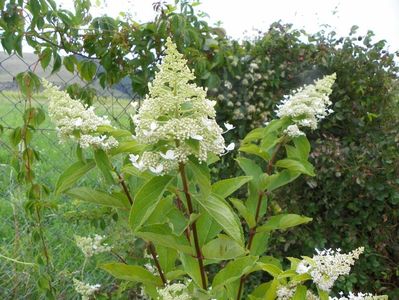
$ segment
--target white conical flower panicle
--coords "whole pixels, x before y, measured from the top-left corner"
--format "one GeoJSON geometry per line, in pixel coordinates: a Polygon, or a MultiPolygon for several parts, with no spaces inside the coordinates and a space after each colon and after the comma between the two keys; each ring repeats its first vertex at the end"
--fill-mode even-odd
{"type": "Polygon", "coordinates": [[[50,100],[48,108],[49,116],[55,124],[61,142],[70,139],[76,139],[82,148],[87,148],[92,146],[106,150],[118,146],[118,141],[112,136],[101,135],[95,132],[99,126],[109,126],[110,122],[106,116],[97,116],[94,111],[94,107],[86,107],[80,102],[71,98],[66,92],[60,90],[47,81],[43,80],[44,93],[49,100],[50,100]]]}
{"type": "Polygon", "coordinates": [[[350,273],[351,267],[364,251],[364,247],[360,247],[347,254],[341,253],[340,249],[335,250],[329,249],[320,251],[316,249],[318,255],[314,255],[311,259],[301,261],[298,265],[296,271],[297,273],[302,274],[307,273],[311,275],[313,281],[319,289],[329,292],[333,286],[338,277],[342,275],[347,275],[350,273]]]}
{"type": "MultiPolygon", "coordinates": [[[[332,91],[332,86],[336,78],[336,74],[334,73],[316,81],[315,84],[307,85],[299,89],[292,95],[285,97],[277,107],[276,113],[278,117],[282,118],[285,117],[289,117],[293,122],[295,124],[301,127],[308,127],[316,130],[318,121],[324,118],[333,112],[329,107],[332,103],[329,98],[332,91]]],[[[292,134],[296,136],[300,135],[300,131],[296,130],[294,131],[292,127],[286,134],[292,134]]]]}
{"type": "Polygon", "coordinates": [[[180,162],[186,162],[189,156],[194,156],[200,161],[206,161],[210,152],[219,155],[225,152],[224,139],[222,135],[223,131],[215,121],[215,102],[206,99],[206,90],[190,82],[195,78],[193,72],[189,69],[183,56],[178,52],[174,43],[168,38],[166,45],[166,54],[153,81],[149,86],[149,93],[144,100],[138,112],[133,118],[136,128],[135,139],[140,143],[152,146],[151,150],[145,152],[132,163],[141,170],[147,169],[158,175],[163,174],[177,168],[180,162]]]}

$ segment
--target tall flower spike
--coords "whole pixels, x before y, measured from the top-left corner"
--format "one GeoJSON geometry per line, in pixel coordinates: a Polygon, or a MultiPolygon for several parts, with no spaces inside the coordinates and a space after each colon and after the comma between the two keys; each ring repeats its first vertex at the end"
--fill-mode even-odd
{"type": "Polygon", "coordinates": [[[206,99],[206,90],[191,82],[195,77],[193,73],[188,67],[182,54],[178,52],[174,43],[168,38],[166,45],[166,54],[153,81],[149,86],[149,93],[144,100],[138,112],[133,119],[136,126],[136,140],[140,143],[153,146],[151,150],[144,152],[141,157],[135,160],[134,164],[142,169],[148,169],[157,174],[165,174],[177,168],[180,162],[186,162],[189,156],[193,155],[200,161],[206,161],[210,152],[219,155],[225,151],[224,140],[222,136],[223,131],[215,121],[215,102],[206,99]]]}
{"type": "Polygon", "coordinates": [[[317,129],[317,123],[333,112],[329,107],[332,103],[329,98],[332,91],[332,86],[336,78],[336,73],[326,76],[318,80],[314,84],[303,86],[305,87],[298,89],[292,96],[286,96],[277,107],[276,113],[279,118],[287,117],[291,118],[294,124],[286,130],[287,135],[295,137],[303,134],[298,130],[298,127],[308,127],[312,129],[317,129]]]}

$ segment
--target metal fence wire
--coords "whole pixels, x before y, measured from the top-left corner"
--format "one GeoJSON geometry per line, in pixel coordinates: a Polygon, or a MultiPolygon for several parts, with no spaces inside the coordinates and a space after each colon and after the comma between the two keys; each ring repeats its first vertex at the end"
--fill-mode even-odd
{"type": "MultiPolygon", "coordinates": [[[[89,83],[83,82],[77,74],[73,74],[62,68],[57,73],[51,74],[51,65],[45,70],[41,69],[40,64],[34,69],[38,58],[35,54],[27,53],[22,57],[16,54],[8,55],[0,52],[0,124],[4,130],[0,135],[0,299],[40,299],[39,274],[35,255],[40,249],[40,245],[32,240],[32,233],[37,225],[28,215],[24,207],[27,200],[24,187],[16,178],[16,172],[12,165],[12,161],[19,149],[10,144],[9,134],[15,127],[22,126],[25,100],[19,91],[15,78],[18,73],[34,70],[37,75],[63,88],[75,82],[85,88],[93,88],[96,92],[94,103],[97,114],[107,114],[117,127],[127,128],[129,117],[129,104],[139,98],[131,91],[129,84],[123,82],[112,88],[102,89],[96,79],[89,83]]],[[[83,255],[74,243],[74,235],[87,235],[91,233],[107,233],[94,225],[95,216],[92,220],[79,221],[69,218],[77,209],[69,199],[60,199],[55,209],[45,209],[42,221],[46,242],[49,248],[53,270],[53,283],[58,295],[56,299],[78,299],[73,290],[72,278],[79,277],[79,269],[83,262],[83,255]]],[[[36,129],[31,144],[34,149],[38,151],[40,159],[33,167],[37,182],[53,187],[60,173],[68,166],[76,160],[72,144],[59,144],[54,126],[47,117],[45,122],[36,129]]],[[[93,284],[104,279],[107,275],[95,268],[95,262],[86,267],[85,277],[93,284]]],[[[47,100],[38,93],[32,96],[32,106],[41,108],[47,112],[47,100]]],[[[98,177],[93,175],[90,184],[100,184],[98,177]]]]}

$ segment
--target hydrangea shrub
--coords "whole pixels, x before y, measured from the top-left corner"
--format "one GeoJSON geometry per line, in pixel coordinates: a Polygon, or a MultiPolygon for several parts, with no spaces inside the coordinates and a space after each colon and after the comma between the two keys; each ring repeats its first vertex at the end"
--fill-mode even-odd
{"type": "MultiPolygon", "coordinates": [[[[215,121],[214,103],[206,98],[206,91],[192,83],[194,76],[172,42],[168,40],[166,44],[166,55],[143,103],[133,117],[135,128],[134,132],[112,128],[105,118],[94,115],[93,111],[82,106],[70,107],[66,105],[57,107],[66,96],[50,87],[51,115],[62,134],[77,140],[83,149],[81,136],[102,137],[103,141],[116,140],[109,148],[100,143],[90,143],[94,159],[79,157],[79,161],[65,171],[58,180],[56,192],[69,194],[81,200],[114,207],[129,225],[135,237],[144,240],[150,260],[145,264],[131,264],[127,261],[106,263],[99,266],[118,279],[130,281],[140,286],[145,296],[151,299],[315,299],[378,299],[382,297],[361,293],[335,297],[329,295],[334,282],[341,276],[347,275],[363,250],[359,248],[345,254],[339,250],[322,250],[312,257],[288,258],[289,268],[282,265],[282,259],[268,253],[268,239],[277,232],[310,222],[312,218],[294,214],[269,215],[267,207],[273,192],[302,175],[315,176],[314,169],[309,161],[310,145],[301,127],[317,128],[317,123],[331,112],[329,98],[335,79],[335,74],[327,76],[285,98],[278,107],[278,119],[248,133],[240,143],[240,156],[235,160],[245,175],[212,182],[209,167],[223,155],[234,149],[234,144],[225,146],[223,134],[235,128],[226,122],[224,131],[215,121]],[[96,165],[113,189],[96,190],[88,187],[72,187],[81,177],[96,165]],[[247,279],[253,272],[265,272],[271,279],[252,290],[246,290],[247,279]],[[246,190],[246,197],[242,199],[235,198],[238,190],[246,190]],[[112,192],[118,184],[121,191],[112,192]],[[94,125],[86,127],[93,120],[94,125]]],[[[102,237],[76,239],[86,256],[110,250],[110,246],[102,244],[102,237]]],[[[85,297],[95,297],[101,286],[86,284],[75,278],[75,289],[85,297]]]]}

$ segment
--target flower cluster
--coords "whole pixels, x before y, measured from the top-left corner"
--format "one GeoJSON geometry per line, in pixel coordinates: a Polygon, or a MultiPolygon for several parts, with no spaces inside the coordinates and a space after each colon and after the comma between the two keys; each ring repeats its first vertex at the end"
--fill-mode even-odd
{"type": "Polygon", "coordinates": [[[338,294],[341,296],[337,297],[329,297],[329,300],[372,300],[380,299],[383,297],[379,296],[375,296],[369,293],[361,293],[355,294],[351,292],[350,291],[348,295],[344,295],[343,291],[338,294]]]}
{"type": "Polygon", "coordinates": [[[87,237],[75,236],[75,240],[77,245],[82,251],[84,254],[86,258],[91,257],[97,254],[105,252],[109,252],[111,250],[111,246],[107,245],[108,244],[103,244],[103,241],[106,237],[95,234],[94,237],[87,237]]]}
{"type": "Polygon", "coordinates": [[[291,285],[287,286],[282,286],[278,287],[277,292],[277,300],[288,300],[292,299],[293,295],[294,295],[296,290],[296,286],[294,285],[291,285]]]}
{"type": "Polygon", "coordinates": [[[149,93],[144,100],[137,114],[133,115],[133,121],[136,127],[134,136],[138,142],[153,147],[139,156],[130,155],[130,159],[134,166],[141,170],[148,169],[157,174],[163,174],[177,168],[179,163],[186,162],[189,156],[193,155],[200,161],[206,161],[210,152],[219,155],[227,151],[224,142],[223,131],[215,121],[215,101],[206,100],[206,90],[197,86],[193,83],[188,83],[194,79],[194,75],[186,65],[186,61],[169,38],[166,44],[166,55],[154,80],[149,86],[149,93]]]}
{"type": "Polygon", "coordinates": [[[187,285],[182,283],[174,283],[172,284],[168,283],[165,287],[161,289],[157,289],[158,293],[160,297],[157,298],[160,300],[188,300],[192,299],[187,288],[187,285]]]}
{"type": "Polygon", "coordinates": [[[339,276],[349,274],[351,267],[364,251],[364,247],[360,247],[347,254],[343,254],[340,249],[335,250],[329,249],[320,251],[316,250],[318,255],[314,255],[312,259],[308,260],[305,259],[300,262],[297,267],[296,272],[300,274],[306,273],[310,274],[315,284],[322,290],[329,292],[335,282],[339,276]]]}
{"type": "Polygon", "coordinates": [[[81,295],[82,295],[82,300],[88,300],[100,289],[101,285],[99,284],[91,285],[80,281],[74,278],[73,280],[75,291],[81,295]]]}
{"type": "MultiPolygon", "coordinates": [[[[297,90],[293,95],[285,97],[277,107],[276,113],[279,118],[287,117],[291,118],[294,123],[298,126],[304,127],[308,127],[316,130],[318,121],[325,118],[325,117],[333,112],[332,110],[328,108],[332,103],[329,98],[332,91],[332,86],[336,78],[336,73],[330,75],[318,80],[312,85],[307,85],[297,90]]],[[[294,136],[298,136],[298,130],[291,129],[286,131],[288,135],[293,134],[294,136]]]]}
{"type": "Polygon", "coordinates": [[[55,122],[60,140],[63,141],[71,138],[77,140],[82,148],[87,148],[92,146],[106,150],[117,146],[118,142],[113,136],[100,135],[95,132],[99,126],[109,126],[110,122],[106,116],[97,116],[94,111],[94,107],[86,107],[80,102],[71,98],[66,92],[60,90],[47,81],[43,80],[43,85],[45,88],[45,94],[50,101],[49,103],[48,110],[50,118],[55,122]]]}

